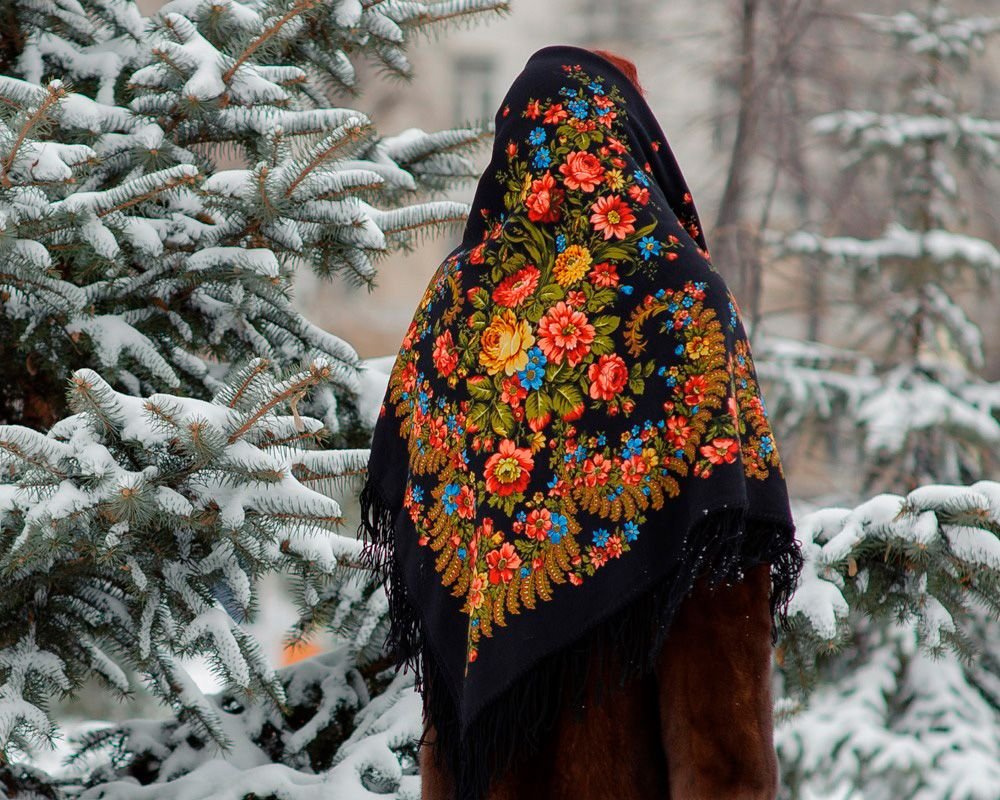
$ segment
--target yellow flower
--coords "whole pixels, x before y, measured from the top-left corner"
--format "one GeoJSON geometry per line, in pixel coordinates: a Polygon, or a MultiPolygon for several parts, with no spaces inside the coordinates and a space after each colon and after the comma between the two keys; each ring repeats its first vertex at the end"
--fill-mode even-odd
{"type": "Polygon", "coordinates": [[[621,190],[624,186],[624,180],[622,172],[616,169],[613,169],[606,172],[603,180],[610,190],[615,191],[621,190]]]}
{"type": "Polygon", "coordinates": [[[504,308],[491,322],[481,335],[479,359],[489,374],[495,374],[501,371],[510,376],[517,371],[524,369],[528,361],[527,351],[534,344],[535,338],[531,332],[530,323],[526,320],[519,320],[512,309],[504,308]]]}
{"type": "Polygon", "coordinates": [[[520,201],[524,203],[530,191],[532,180],[532,175],[530,171],[525,173],[520,193],[520,201]]]}
{"type": "Polygon", "coordinates": [[[554,270],[557,282],[563,286],[569,286],[582,278],[586,273],[592,262],[592,256],[587,248],[577,245],[570,245],[561,253],[556,258],[554,270]]]}
{"type": "Polygon", "coordinates": [[[686,350],[689,357],[693,359],[698,359],[709,356],[711,352],[711,347],[709,341],[704,337],[696,335],[689,340],[686,346],[686,350]]]}

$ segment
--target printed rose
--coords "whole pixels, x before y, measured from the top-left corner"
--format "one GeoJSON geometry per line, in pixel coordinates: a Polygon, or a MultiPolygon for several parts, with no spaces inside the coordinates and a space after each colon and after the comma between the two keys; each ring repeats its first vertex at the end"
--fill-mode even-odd
{"type": "Polygon", "coordinates": [[[685,417],[677,415],[673,415],[666,421],[667,431],[667,438],[671,445],[676,448],[683,448],[691,434],[692,430],[685,417]]]}
{"type": "Polygon", "coordinates": [[[559,168],[564,177],[564,183],[567,188],[572,190],[579,189],[585,192],[593,192],[601,181],[605,171],[597,157],[586,151],[575,151],[568,154],[564,163],[559,168]]]}
{"type": "Polygon", "coordinates": [[[443,377],[447,377],[457,366],[459,359],[458,354],[454,346],[450,328],[435,339],[435,343],[432,356],[432,359],[437,370],[443,377]]]}
{"type": "Polygon", "coordinates": [[[483,599],[483,591],[486,582],[483,573],[477,573],[472,579],[469,587],[468,602],[471,609],[477,609],[482,605],[483,599]]]}
{"type": "Polygon", "coordinates": [[[618,195],[607,195],[600,197],[591,207],[592,213],[590,220],[597,232],[603,232],[605,240],[615,237],[619,239],[623,239],[635,230],[633,223],[636,219],[629,205],[618,195]]]}
{"type": "Polygon", "coordinates": [[[502,371],[507,375],[511,375],[517,371],[524,369],[528,361],[528,349],[534,344],[535,338],[530,329],[530,323],[526,320],[519,320],[512,310],[504,308],[481,334],[479,360],[491,375],[502,371]]]}
{"type": "Polygon", "coordinates": [[[712,440],[709,445],[705,445],[700,448],[700,452],[713,464],[728,463],[732,463],[735,459],[740,449],[739,440],[727,437],[719,437],[712,440]]]}
{"type": "Polygon", "coordinates": [[[545,541],[552,526],[551,517],[551,512],[545,508],[540,509],[534,509],[528,514],[525,526],[525,535],[533,539],[540,541],[545,541]]]}
{"type": "Polygon", "coordinates": [[[703,375],[696,375],[687,379],[683,387],[684,393],[684,402],[691,407],[700,404],[704,399],[707,386],[707,381],[703,375]]]}
{"type": "Polygon", "coordinates": [[[572,367],[578,364],[586,355],[595,336],[595,330],[583,312],[572,308],[563,301],[558,301],[538,322],[538,344],[548,360],[558,364],[565,358],[572,367]]]}
{"type": "Polygon", "coordinates": [[[555,178],[547,172],[543,177],[532,181],[529,194],[526,200],[529,220],[539,222],[556,222],[560,217],[560,209],[564,196],[564,190],[557,187],[555,178]]]}
{"type": "Polygon", "coordinates": [[[589,389],[590,397],[607,401],[613,399],[624,387],[628,380],[628,369],[623,359],[617,354],[602,354],[597,361],[589,366],[587,374],[591,382],[589,389]]]}
{"type": "Polygon", "coordinates": [[[530,450],[526,448],[518,448],[513,440],[503,438],[499,445],[498,451],[487,459],[484,470],[487,488],[492,493],[504,496],[524,491],[528,484],[534,463],[530,450]]]}
{"type": "Polygon", "coordinates": [[[489,583],[509,582],[512,578],[515,570],[521,566],[521,560],[511,543],[507,542],[501,545],[499,549],[494,550],[487,554],[486,558],[489,569],[489,583]]]}
{"type": "Polygon", "coordinates": [[[565,250],[557,256],[554,267],[554,272],[557,282],[563,286],[569,286],[581,279],[586,273],[592,262],[592,256],[587,248],[577,245],[570,245],[565,250]]]}
{"type": "Polygon", "coordinates": [[[606,262],[602,262],[593,266],[588,276],[594,286],[599,288],[617,286],[619,280],[616,265],[606,262]]]}
{"type": "Polygon", "coordinates": [[[505,307],[516,307],[529,298],[538,287],[540,272],[533,264],[527,264],[519,270],[503,279],[493,291],[492,298],[498,304],[505,307]]]}

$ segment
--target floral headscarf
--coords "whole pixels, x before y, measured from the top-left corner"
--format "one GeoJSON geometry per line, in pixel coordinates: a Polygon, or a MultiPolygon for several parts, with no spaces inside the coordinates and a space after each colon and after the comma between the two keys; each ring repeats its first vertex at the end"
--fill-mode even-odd
{"type": "Polygon", "coordinates": [[[713,266],[689,190],[653,113],[633,84],[610,61],[582,48],[552,45],[533,54],[497,111],[493,157],[480,181],[463,238],[432,276],[398,351],[374,433],[367,481],[361,496],[366,562],[384,578],[391,611],[387,642],[398,666],[412,666],[443,755],[456,777],[460,800],[481,799],[491,778],[520,758],[553,724],[561,691],[580,691],[588,649],[607,646],[622,658],[621,680],[651,670],[674,613],[700,574],[736,580],[753,563],[772,563],[772,613],[784,608],[801,564],[781,463],[736,302],[713,266]]]}

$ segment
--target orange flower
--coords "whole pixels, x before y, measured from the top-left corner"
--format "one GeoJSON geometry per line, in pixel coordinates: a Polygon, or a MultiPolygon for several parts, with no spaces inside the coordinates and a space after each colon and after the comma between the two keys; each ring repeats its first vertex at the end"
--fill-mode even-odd
{"type": "Polygon", "coordinates": [[[545,112],[543,119],[543,124],[556,124],[568,118],[568,112],[563,108],[562,104],[552,104],[545,112]]]}
{"type": "Polygon", "coordinates": [[[540,271],[533,264],[527,264],[515,273],[504,278],[493,291],[492,298],[499,305],[512,308],[517,306],[529,298],[538,286],[540,271]]]}
{"type": "Polygon", "coordinates": [[[687,420],[684,416],[674,415],[666,421],[667,429],[667,439],[674,448],[683,448],[692,432],[687,420]]]}
{"type": "Polygon", "coordinates": [[[619,277],[616,270],[616,265],[606,262],[602,262],[594,265],[589,274],[589,277],[594,286],[601,288],[614,286],[618,285],[619,277]]]}
{"type": "Polygon", "coordinates": [[[597,453],[592,457],[585,459],[582,465],[583,475],[583,485],[590,487],[600,485],[602,486],[607,484],[613,466],[612,462],[601,453],[597,453]]]}
{"type": "Polygon", "coordinates": [[[684,400],[687,405],[692,406],[700,404],[704,399],[707,386],[707,381],[705,377],[701,375],[696,375],[687,379],[683,387],[684,395],[684,400]]]}
{"type": "Polygon", "coordinates": [[[560,207],[564,198],[564,190],[557,188],[555,179],[550,173],[546,173],[542,178],[531,181],[530,193],[525,202],[528,208],[528,216],[531,221],[542,222],[556,222],[560,217],[560,207]]]}
{"type": "Polygon", "coordinates": [[[585,192],[593,192],[600,183],[605,171],[596,156],[586,151],[575,151],[568,154],[565,161],[559,169],[564,176],[564,183],[568,189],[580,189],[585,192]]]}
{"type": "Polygon", "coordinates": [[[530,472],[534,465],[530,450],[526,448],[518,448],[513,440],[502,439],[498,451],[490,456],[485,463],[484,473],[488,491],[503,496],[524,491],[530,479],[530,472]]]}
{"type": "Polygon", "coordinates": [[[551,519],[551,512],[547,509],[544,508],[540,509],[534,509],[528,514],[525,527],[525,534],[530,538],[540,541],[545,541],[552,526],[551,519]]]}
{"type": "Polygon", "coordinates": [[[591,546],[588,551],[588,555],[592,564],[596,567],[602,566],[607,562],[608,558],[606,551],[601,548],[591,546]]]}
{"type": "Polygon", "coordinates": [[[735,459],[740,449],[739,441],[737,439],[728,437],[716,437],[709,445],[705,445],[700,448],[700,452],[713,464],[728,463],[732,463],[735,459]]]}
{"type": "Polygon", "coordinates": [[[506,542],[497,549],[487,554],[486,559],[489,570],[489,582],[493,584],[510,582],[516,569],[520,567],[521,560],[511,543],[506,542]]]}
{"type": "Polygon", "coordinates": [[[591,382],[589,389],[589,396],[595,399],[611,400],[623,389],[628,380],[628,369],[623,359],[617,354],[602,354],[597,361],[589,366],[587,375],[591,382]]]}
{"type": "Polygon", "coordinates": [[[619,239],[623,239],[635,230],[633,223],[637,220],[630,207],[617,195],[607,195],[599,198],[591,207],[592,213],[590,220],[597,232],[603,231],[605,240],[615,237],[619,239]]]}
{"type": "Polygon", "coordinates": [[[578,364],[586,355],[595,336],[595,329],[588,321],[584,313],[569,306],[563,301],[558,301],[538,322],[538,345],[546,356],[547,360],[556,363],[561,363],[564,357],[572,367],[578,364]]]}

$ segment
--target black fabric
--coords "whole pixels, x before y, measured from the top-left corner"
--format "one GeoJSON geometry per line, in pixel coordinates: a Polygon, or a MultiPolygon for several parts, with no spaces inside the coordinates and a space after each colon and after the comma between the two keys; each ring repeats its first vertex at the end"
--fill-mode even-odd
{"type": "Polygon", "coordinates": [[[616,66],[587,50],[562,45],[539,49],[514,81],[497,113],[493,157],[480,180],[464,235],[430,280],[398,352],[374,432],[362,506],[363,561],[385,581],[390,621],[386,644],[398,668],[413,668],[442,757],[457,779],[458,800],[481,800],[494,777],[510,767],[551,729],[563,699],[583,691],[587,650],[598,647],[619,665],[607,682],[650,672],[677,608],[700,575],[733,582],[752,564],[772,564],[772,613],[780,616],[802,568],[783,473],[737,305],[711,260],[689,189],[648,104],[616,66]]]}

